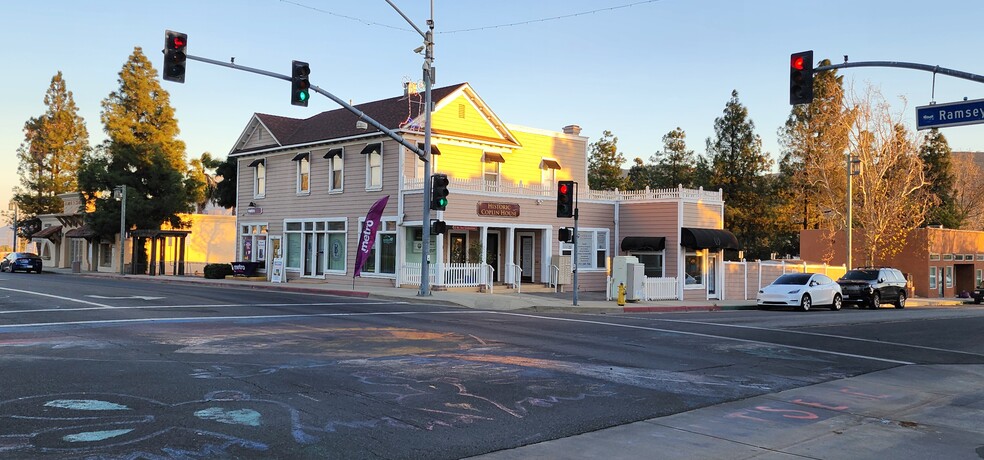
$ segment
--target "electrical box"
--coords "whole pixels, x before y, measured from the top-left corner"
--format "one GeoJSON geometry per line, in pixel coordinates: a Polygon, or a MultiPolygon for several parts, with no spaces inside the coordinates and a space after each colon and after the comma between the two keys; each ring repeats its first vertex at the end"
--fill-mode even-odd
{"type": "Polygon", "coordinates": [[[558,266],[559,270],[557,285],[562,285],[573,284],[572,261],[572,257],[568,255],[552,255],[553,260],[552,265],[558,266]]]}
{"type": "Polygon", "coordinates": [[[613,258],[612,263],[611,272],[612,282],[610,287],[609,298],[617,298],[618,292],[618,286],[620,283],[624,283],[628,293],[629,289],[626,276],[627,264],[632,263],[638,263],[638,258],[635,256],[617,256],[613,258]]]}
{"type": "Polygon", "coordinates": [[[645,299],[645,265],[640,263],[628,263],[626,266],[626,301],[637,301],[645,299]]]}

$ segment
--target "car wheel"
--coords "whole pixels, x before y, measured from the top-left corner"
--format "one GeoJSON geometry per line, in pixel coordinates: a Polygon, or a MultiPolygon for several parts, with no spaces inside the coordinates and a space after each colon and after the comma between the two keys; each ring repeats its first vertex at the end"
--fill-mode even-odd
{"type": "Polygon", "coordinates": [[[842,299],[841,295],[837,294],[834,295],[833,301],[830,307],[831,311],[840,311],[842,307],[842,299]]]}
{"type": "Polygon", "coordinates": [[[905,308],[906,296],[905,292],[900,292],[897,300],[895,304],[895,308],[900,309],[901,309],[905,308]]]}
{"type": "Polygon", "coordinates": [[[801,299],[801,303],[799,307],[799,310],[804,312],[809,311],[812,306],[812,300],[809,294],[804,294],[803,298],[801,299]]]}
{"type": "Polygon", "coordinates": [[[870,309],[877,309],[880,307],[881,303],[880,295],[878,292],[874,292],[872,295],[871,301],[868,307],[870,309]]]}

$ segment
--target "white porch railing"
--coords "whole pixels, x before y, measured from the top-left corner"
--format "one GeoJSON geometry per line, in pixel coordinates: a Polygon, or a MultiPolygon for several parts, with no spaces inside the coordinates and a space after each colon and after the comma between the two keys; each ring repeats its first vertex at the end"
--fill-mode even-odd
{"type": "MultiPolygon", "coordinates": [[[[485,286],[487,291],[491,293],[494,268],[487,264],[463,263],[443,264],[444,287],[472,287],[485,286]]],[[[421,264],[409,262],[404,264],[401,277],[401,284],[414,285],[420,285],[421,264]]],[[[437,276],[438,264],[432,264],[428,265],[429,273],[429,283],[434,286],[437,282],[437,276]]]]}
{"type": "Polygon", "coordinates": [[[521,293],[522,273],[522,267],[517,264],[509,264],[509,267],[512,273],[511,272],[512,283],[511,283],[516,290],[517,293],[521,293]]]}
{"type": "MultiPolygon", "coordinates": [[[[714,191],[678,187],[663,189],[623,190],[604,191],[600,190],[590,190],[585,194],[586,199],[608,201],[658,201],[684,199],[701,200],[707,202],[719,202],[723,200],[723,194],[722,190],[714,191]]],[[[495,181],[486,181],[482,178],[468,179],[457,178],[452,176],[449,180],[449,188],[458,191],[481,193],[493,192],[499,195],[521,197],[556,198],[556,189],[553,184],[527,183],[519,182],[507,183],[503,180],[495,181]]],[[[402,183],[402,190],[423,190],[424,178],[401,177],[402,183]]]]}

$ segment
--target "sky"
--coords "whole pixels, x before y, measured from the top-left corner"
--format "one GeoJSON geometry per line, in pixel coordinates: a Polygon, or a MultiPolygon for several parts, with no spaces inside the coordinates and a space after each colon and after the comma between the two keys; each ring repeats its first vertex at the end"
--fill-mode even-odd
{"type": "MultiPolygon", "coordinates": [[[[699,155],[735,89],[767,151],[777,161],[782,152],[776,133],[788,117],[788,65],[790,53],[813,49],[817,59],[912,62],[984,75],[980,49],[984,2],[976,0],[648,0],[392,0],[422,30],[434,7],[436,87],[468,82],[505,123],[558,131],[575,123],[592,143],[611,130],[624,157],[648,159],[662,148],[662,135],[680,126],[686,133],[688,147],[699,155]]],[[[312,83],[355,104],[401,95],[403,82],[421,80],[422,56],[413,52],[423,39],[385,0],[332,1],[316,0],[173,0],[162,2],[48,0],[42,7],[32,2],[5,2],[0,63],[0,210],[6,211],[18,179],[16,149],[24,142],[23,123],[46,112],[43,99],[52,77],[60,70],[86,124],[94,147],[105,139],[100,119],[102,100],[119,87],[118,72],[137,46],[160,71],[165,29],[188,33],[188,54],[290,75],[291,60],[309,61],[312,83]]],[[[176,114],[189,159],[207,152],[224,159],[255,112],[302,118],[340,107],[316,93],[307,108],[290,106],[290,82],[190,60],[184,84],[162,81],[176,114]]],[[[982,84],[940,75],[925,72],[894,68],[854,68],[839,71],[850,87],[876,86],[909,125],[915,126],[915,106],[984,98],[982,84]]],[[[943,129],[954,151],[984,151],[984,124],[943,129]]]]}

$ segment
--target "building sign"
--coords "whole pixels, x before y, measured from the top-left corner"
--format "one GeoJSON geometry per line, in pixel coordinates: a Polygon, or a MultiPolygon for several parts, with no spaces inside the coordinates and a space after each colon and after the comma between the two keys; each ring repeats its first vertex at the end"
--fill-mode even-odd
{"type": "Polygon", "coordinates": [[[502,203],[480,202],[477,205],[477,215],[482,216],[509,217],[520,217],[520,205],[513,203],[502,203]]]}

